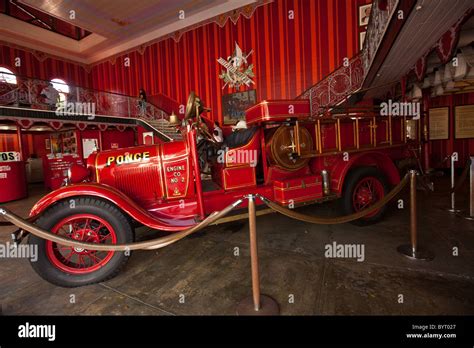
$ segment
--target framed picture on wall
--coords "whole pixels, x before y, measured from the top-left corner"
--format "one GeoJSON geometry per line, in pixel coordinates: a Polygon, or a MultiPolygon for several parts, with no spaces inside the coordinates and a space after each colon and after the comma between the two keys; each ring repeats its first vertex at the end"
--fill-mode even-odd
{"type": "Polygon", "coordinates": [[[47,150],[51,150],[51,142],[49,138],[47,139],[45,139],[45,149],[47,150]]]}
{"type": "Polygon", "coordinates": [[[449,139],[449,107],[443,107],[441,108],[435,108],[429,109],[429,140],[445,140],[449,139]]]}
{"type": "Polygon", "coordinates": [[[366,31],[364,31],[359,33],[359,40],[360,50],[362,50],[366,35],[366,31]]]}
{"type": "Polygon", "coordinates": [[[245,120],[245,111],[250,107],[256,104],[256,90],[250,90],[248,91],[240,92],[224,95],[222,97],[223,112],[224,122],[225,125],[232,125],[236,124],[240,120],[245,120]]]}
{"type": "Polygon", "coordinates": [[[56,154],[58,153],[62,153],[62,149],[63,145],[62,142],[62,138],[60,134],[59,133],[55,133],[50,136],[51,142],[51,147],[52,153],[56,154]]]}
{"type": "Polygon", "coordinates": [[[474,138],[474,105],[465,105],[463,106],[457,106],[455,109],[455,138],[457,139],[474,138]]]}
{"type": "Polygon", "coordinates": [[[359,26],[367,26],[370,18],[372,4],[366,4],[368,5],[363,5],[359,7],[359,26]]]}

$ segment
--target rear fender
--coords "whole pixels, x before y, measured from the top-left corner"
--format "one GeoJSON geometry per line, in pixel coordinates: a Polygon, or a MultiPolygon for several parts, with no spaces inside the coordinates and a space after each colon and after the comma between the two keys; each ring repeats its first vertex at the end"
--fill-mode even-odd
{"type": "Polygon", "coordinates": [[[365,153],[353,154],[351,155],[348,161],[339,160],[334,166],[331,172],[331,191],[341,194],[344,182],[349,171],[351,169],[358,166],[373,166],[378,168],[383,173],[389,184],[393,186],[398,184],[400,181],[399,171],[389,156],[381,152],[363,152],[365,153]]]}
{"type": "Polygon", "coordinates": [[[110,186],[102,184],[86,183],[88,184],[82,184],[67,186],[54,191],[43,197],[34,205],[30,213],[30,217],[35,216],[42,213],[49,207],[59,201],[71,198],[87,196],[109,201],[136,221],[153,229],[172,232],[179,231],[197,224],[193,220],[170,221],[164,221],[157,217],[152,215],[146,210],[139,206],[130,198],[121,192],[110,186]]]}

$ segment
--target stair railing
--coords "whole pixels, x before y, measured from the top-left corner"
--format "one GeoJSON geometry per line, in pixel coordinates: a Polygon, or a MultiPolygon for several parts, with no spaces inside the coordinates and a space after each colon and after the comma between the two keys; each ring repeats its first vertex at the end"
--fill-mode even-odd
{"type": "Polygon", "coordinates": [[[350,96],[360,90],[368,73],[390,22],[399,4],[400,0],[374,0],[372,6],[371,13],[366,35],[362,49],[359,54],[350,59],[345,61],[343,65],[309,88],[296,98],[299,99],[308,99],[310,103],[311,116],[320,116],[330,107],[336,106],[347,100],[350,96]]]}

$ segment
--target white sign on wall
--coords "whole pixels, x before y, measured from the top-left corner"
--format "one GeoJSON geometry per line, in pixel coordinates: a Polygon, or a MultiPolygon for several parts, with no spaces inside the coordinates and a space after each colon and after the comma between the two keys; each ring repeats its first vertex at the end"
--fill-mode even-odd
{"type": "Polygon", "coordinates": [[[21,153],[12,151],[10,152],[0,152],[0,162],[13,162],[20,161],[20,154],[21,153]]]}
{"type": "Polygon", "coordinates": [[[90,139],[84,139],[86,138],[82,139],[83,151],[83,158],[86,159],[90,156],[89,155],[95,151],[98,151],[98,140],[94,138],[90,139]]]}

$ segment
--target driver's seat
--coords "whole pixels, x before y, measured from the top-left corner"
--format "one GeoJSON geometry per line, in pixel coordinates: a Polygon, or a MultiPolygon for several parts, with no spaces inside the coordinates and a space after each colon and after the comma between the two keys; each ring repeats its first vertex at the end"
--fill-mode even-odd
{"type": "Polygon", "coordinates": [[[236,137],[236,141],[230,142],[230,137],[233,135],[237,135],[237,133],[233,133],[226,138],[223,145],[223,149],[226,150],[225,161],[224,165],[226,168],[231,167],[247,165],[250,166],[252,165],[256,166],[257,162],[251,164],[252,160],[258,161],[260,150],[259,132],[257,126],[252,128],[239,131],[241,136],[236,137]],[[248,157],[246,154],[256,154],[248,157]]]}
{"type": "Polygon", "coordinates": [[[249,143],[257,131],[258,129],[257,127],[253,127],[251,128],[243,129],[232,133],[228,136],[226,138],[223,145],[231,149],[238,148],[244,146],[249,143]]]}
{"type": "Polygon", "coordinates": [[[230,149],[224,145],[222,150],[225,150],[224,163],[218,163],[213,167],[212,174],[214,181],[226,190],[244,187],[256,186],[256,169],[260,155],[261,150],[260,133],[259,128],[255,127],[246,131],[252,132],[249,141],[241,146],[230,149]]]}

